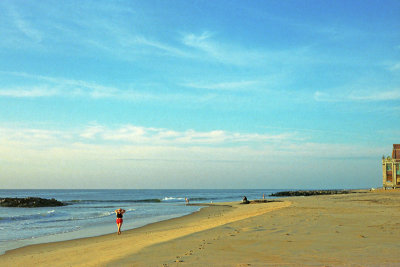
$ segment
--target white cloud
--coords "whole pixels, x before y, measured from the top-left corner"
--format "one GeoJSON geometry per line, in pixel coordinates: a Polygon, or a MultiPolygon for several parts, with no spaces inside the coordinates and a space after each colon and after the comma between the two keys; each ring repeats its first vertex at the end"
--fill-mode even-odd
{"type": "Polygon", "coordinates": [[[400,98],[400,89],[396,89],[398,90],[385,91],[367,92],[365,93],[361,92],[361,93],[356,92],[352,93],[349,97],[349,99],[353,100],[362,101],[382,101],[399,100],[400,98]]]}
{"type": "Polygon", "coordinates": [[[0,127],[0,140],[6,143],[21,144],[27,147],[40,147],[45,148],[53,146],[71,142],[75,134],[76,133],[71,132],[67,132],[58,130],[38,129],[24,128],[10,128],[0,127]]]}
{"type": "Polygon", "coordinates": [[[345,93],[330,93],[318,91],[314,92],[314,100],[321,102],[349,102],[353,101],[360,102],[372,102],[387,101],[400,100],[400,89],[392,89],[394,90],[382,91],[378,90],[374,91],[362,91],[358,90],[345,93]]]}
{"type": "Polygon", "coordinates": [[[400,69],[400,62],[396,62],[398,63],[395,63],[388,67],[389,70],[394,72],[395,71],[399,71],[400,69]]]}
{"type": "Polygon", "coordinates": [[[124,142],[130,144],[143,144],[166,145],[223,145],[247,145],[255,143],[264,144],[270,142],[283,141],[287,139],[295,138],[294,134],[289,133],[277,134],[276,135],[252,133],[241,133],[229,132],[221,130],[217,130],[205,132],[200,132],[193,130],[189,130],[181,132],[168,129],[158,128],[152,128],[130,125],[126,125],[116,129],[113,129],[100,126],[90,126],[79,136],[92,139],[96,136],[98,142],[111,141],[124,142]]]}
{"type": "Polygon", "coordinates": [[[43,38],[43,34],[35,28],[33,27],[31,23],[18,12],[17,11],[13,6],[9,5],[8,8],[9,14],[12,20],[12,22],[18,30],[32,41],[36,42],[40,42],[43,38]]]}
{"type": "Polygon", "coordinates": [[[0,96],[6,97],[23,98],[27,98],[46,97],[50,97],[55,96],[60,94],[59,90],[54,88],[50,88],[46,85],[42,86],[24,87],[20,87],[9,89],[0,89],[0,96]]]}
{"type": "Polygon", "coordinates": [[[328,93],[323,92],[319,91],[316,91],[314,94],[314,100],[320,102],[335,102],[344,101],[344,98],[342,97],[335,97],[328,93]]]}
{"type": "Polygon", "coordinates": [[[209,83],[194,83],[196,82],[182,84],[182,86],[199,89],[216,90],[236,91],[237,90],[241,91],[242,90],[248,90],[250,86],[251,87],[260,86],[261,82],[259,81],[254,81],[251,80],[247,81],[239,81],[229,82],[209,83]]]}
{"type": "Polygon", "coordinates": [[[205,51],[212,54],[218,54],[218,50],[215,46],[215,45],[208,41],[212,35],[212,34],[206,31],[200,35],[196,35],[192,33],[188,34],[186,34],[183,38],[182,42],[186,45],[192,47],[205,51]]]}
{"type": "Polygon", "coordinates": [[[317,158],[338,159],[342,159],[346,160],[352,158],[356,159],[361,158],[372,158],[376,157],[378,161],[384,149],[381,147],[367,146],[348,144],[338,144],[320,143],[307,142],[303,143],[289,143],[283,148],[284,154],[288,157],[312,157],[317,158]]]}
{"type": "Polygon", "coordinates": [[[22,72],[16,72],[0,71],[0,74],[9,75],[25,78],[27,83],[31,82],[35,83],[39,82],[41,83],[45,82],[48,83],[40,86],[34,85],[32,87],[26,86],[22,89],[17,88],[13,89],[3,90],[1,91],[8,92],[3,94],[4,96],[29,97],[43,96],[64,95],[74,96],[83,94],[95,98],[107,97],[121,95],[121,90],[115,87],[105,86],[92,82],[68,79],[57,77],[52,77],[40,75],[35,75],[22,72]]]}
{"type": "Polygon", "coordinates": [[[288,159],[295,161],[309,159],[331,159],[336,160],[380,157],[385,150],[379,147],[341,144],[311,143],[299,141],[293,133],[285,133],[274,135],[251,133],[232,133],[220,130],[205,132],[199,132],[192,130],[181,132],[165,129],[141,127],[129,125],[114,129],[96,125],[92,125],[81,131],[69,131],[34,129],[24,129],[0,128],[0,158],[8,162],[18,162],[23,163],[34,162],[42,164],[46,162],[70,162],[79,166],[87,162],[97,161],[101,164],[105,164],[111,160],[145,160],[149,162],[167,161],[196,162],[234,162],[251,163],[264,162],[270,165],[288,159]]]}
{"type": "Polygon", "coordinates": [[[0,159],[6,163],[2,168],[2,178],[6,179],[2,185],[6,188],[113,188],[117,187],[154,188],[163,185],[167,187],[194,188],[236,187],[243,188],[256,184],[260,186],[271,187],[293,186],[301,180],[299,187],[315,186],[314,180],[322,186],[335,185],[344,186],[343,182],[354,179],[354,164],[363,161],[362,169],[369,167],[364,176],[376,169],[369,164],[386,152],[386,148],[339,144],[324,144],[299,142],[293,133],[283,133],[276,135],[253,133],[234,133],[221,130],[200,132],[192,130],[183,131],[130,125],[114,128],[90,124],[87,128],[79,130],[53,130],[14,128],[0,128],[0,159]],[[321,181],[321,173],[327,176],[321,181]],[[335,170],[332,174],[328,170],[335,170]]]}
{"type": "Polygon", "coordinates": [[[106,3],[99,5],[88,5],[81,3],[78,9],[73,5],[67,3],[50,6],[44,3],[25,4],[18,8],[8,3],[3,5],[8,12],[4,12],[6,17],[2,32],[8,37],[0,39],[0,45],[15,48],[15,43],[24,48],[39,49],[46,52],[61,49],[60,53],[67,54],[71,52],[76,56],[83,53],[87,56],[92,56],[95,52],[96,58],[99,50],[120,60],[129,61],[136,59],[137,55],[155,55],[179,57],[190,57],[192,55],[167,42],[160,40],[153,36],[144,36],[142,32],[147,32],[147,25],[132,27],[132,23],[137,15],[137,11],[133,9],[128,5],[121,6],[120,4],[106,3]],[[114,20],[110,16],[123,18],[128,14],[132,15],[129,21],[122,19],[114,20]],[[36,19],[34,14],[39,14],[41,19],[36,19]]]}
{"type": "Polygon", "coordinates": [[[142,36],[133,36],[130,38],[134,41],[128,43],[139,45],[143,45],[157,49],[161,51],[167,52],[167,54],[172,56],[187,57],[192,57],[190,54],[170,45],[152,40],[149,39],[142,36]]]}
{"type": "Polygon", "coordinates": [[[169,129],[149,127],[145,127],[133,125],[126,125],[115,128],[106,127],[106,126],[95,124],[86,127],[80,130],[66,130],[68,131],[24,128],[0,128],[0,140],[14,142],[18,142],[32,146],[69,146],[75,143],[89,144],[125,146],[127,145],[140,146],[144,145],[149,146],[167,146],[171,147],[178,146],[190,147],[203,146],[232,147],[230,146],[262,146],[292,140],[299,140],[299,137],[294,133],[267,134],[230,132],[222,130],[204,131],[196,131],[191,129],[184,131],[177,131],[169,129]]]}
{"type": "Polygon", "coordinates": [[[202,34],[198,35],[191,33],[184,35],[182,39],[182,43],[188,47],[198,50],[196,51],[202,53],[198,55],[198,60],[205,60],[203,59],[214,60],[225,64],[242,65],[259,65],[260,63],[265,64],[268,57],[264,52],[245,48],[226,43],[212,39],[212,37],[215,35],[205,30],[202,34]]]}
{"type": "Polygon", "coordinates": [[[14,72],[0,71],[0,74],[7,75],[11,75],[24,78],[25,83],[33,85],[26,85],[22,87],[8,88],[0,88],[0,97],[24,97],[28,98],[37,97],[49,97],[53,96],[70,97],[87,97],[96,99],[103,98],[113,98],[129,100],[142,99],[159,99],[159,96],[140,92],[130,89],[125,89],[123,90],[119,88],[110,86],[105,86],[97,83],[80,80],[67,79],[60,77],[52,77],[40,75],[35,75],[22,72],[14,72]]]}
{"type": "MultiPolygon", "coordinates": [[[[149,88],[146,83],[143,87],[141,84],[131,85],[124,87],[105,86],[98,83],[79,80],[68,79],[60,77],[53,77],[41,75],[36,75],[23,72],[18,72],[0,71],[0,76],[12,76],[21,77],[25,86],[10,88],[0,88],[0,97],[30,98],[39,97],[77,97],[97,99],[112,99],[128,101],[145,101],[176,102],[185,104],[190,103],[203,103],[215,100],[218,96],[218,92],[213,93],[193,94],[189,92],[176,93],[165,90],[154,90],[163,88],[164,85],[153,83],[151,86],[152,91],[147,91],[142,88],[149,88]]],[[[226,82],[211,84],[194,83],[180,84],[180,86],[184,86],[217,91],[254,90],[256,85],[261,85],[263,82],[255,81],[240,81],[238,82],[226,82]]],[[[230,101],[235,101],[234,97],[230,97],[230,101]]]]}
{"type": "Polygon", "coordinates": [[[89,126],[80,133],[79,136],[87,139],[91,139],[95,138],[97,134],[102,133],[104,131],[104,127],[99,125],[91,125],[93,126],[89,126]]]}

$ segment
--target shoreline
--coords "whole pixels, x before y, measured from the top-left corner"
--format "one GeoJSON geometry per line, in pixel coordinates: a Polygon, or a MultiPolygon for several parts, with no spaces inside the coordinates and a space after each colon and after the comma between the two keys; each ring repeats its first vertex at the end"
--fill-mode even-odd
{"type": "MultiPolygon", "coordinates": [[[[9,252],[31,246],[71,241],[89,238],[93,238],[105,236],[110,235],[114,235],[114,232],[107,231],[108,227],[102,226],[86,229],[90,233],[84,233],[82,229],[77,231],[62,233],[46,236],[42,236],[32,239],[12,240],[13,243],[19,244],[14,247],[0,252],[0,256],[4,255],[9,252]],[[101,229],[102,231],[97,230],[101,229]]],[[[220,207],[231,207],[230,203],[231,204],[240,204],[240,202],[217,202],[213,203],[199,203],[181,204],[183,205],[190,206],[199,207],[199,209],[184,215],[165,219],[147,223],[137,226],[122,231],[127,232],[154,224],[185,217],[200,212],[200,210],[204,208],[217,206],[220,207]]],[[[268,203],[275,202],[282,202],[277,200],[268,200],[268,203]]]]}
{"type": "Polygon", "coordinates": [[[397,238],[400,234],[400,190],[374,191],[361,190],[361,194],[329,195],[285,198],[275,202],[241,205],[237,202],[210,204],[196,212],[180,217],[158,222],[123,232],[121,236],[114,234],[51,243],[39,244],[11,250],[0,256],[0,266],[127,266],[248,266],[283,265],[287,266],[306,265],[323,265],[338,266],[349,265],[360,266],[393,265],[400,264],[400,259],[393,257],[393,253],[400,251],[397,238]]]}
{"type": "Polygon", "coordinates": [[[39,197],[45,199],[55,199],[70,204],[63,207],[18,208],[10,207],[0,207],[0,230],[4,229],[0,234],[0,255],[9,250],[33,244],[52,242],[113,233],[116,231],[114,209],[122,207],[127,210],[123,226],[124,230],[137,228],[153,222],[160,221],[182,216],[197,211],[200,207],[192,206],[185,206],[185,197],[190,197],[191,203],[209,202],[240,201],[244,194],[253,199],[261,197],[263,193],[268,194],[275,192],[275,189],[192,189],[188,190],[178,189],[70,189],[53,190],[44,189],[0,189],[3,198],[19,198],[39,197]]]}
{"type": "MultiPolygon", "coordinates": [[[[162,221],[151,223],[141,227],[123,231],[122,235],[110,234],[60,241],[30,245],[6,251],[4,254],[0,255],[0,266],[9,266],[9,264],[16,266],[22,266],[27,263],[38,265],[44,264],[49,265],[64,266],[69,258],[64,256],[67,251],[73,254],[79,253],[80,250],[88,250],[94,244],[102,242],[108,242],[110,250],[115,250],[119,257],[125,254],[129,254],[133,251],[137,251],[142,248],[159,243],[212,228],[221,225],[261,214],[270,210],[255,208],[251,209],[250,213],[234,212],[240,207],[238,202],[221,202],[219,203],[203,203],[189,204],[195,206],[204,206],[200,210],[183,216],[162,221]],[[120,242],[125,242],[133,237],[140,237],[142,241],[132,250],[122,251],[119,249],[112,249],[120,242]],[[38,259],[31,259],[39,254],[48,253],[45,261],[38,259]],[[65,260],[65,263],[60,263],[60,258],[65,260]],[[233,213],[233,215],[225,217],[228,213],[233,213]],[[168,230],[173,233],[167,234],[168,230]],[[204,223],[211,221],[213,223],[204,223]],[[153,238],[149,239],[150,235],[153,238]]],[[[84,259],[81,258],[72,265],[93,266],[102,265],[104,261],[92,260],[91,256],[84,259]]],[[[280,208],[286,206],[290,202],[276,202],[280,208]]],[[[116,255],[108,257],[104,262],[112,260],[116,255]]],[[[242,208],[250,205],[241,205],[242,208]]],[[[271,207],[270,208],[275,209],[278,207],[271,207]]]]}
{"type": "MultiPolygon", "coordinates": [[[[108,225],[93,226],[88,228],[81,229],[74,231],[36,237],[31,239],[24,239],[5,241],[3,242],[13,242],[12,248],[4,249],[0,248],[0,256],[5,255],[9,251],[20,249],[25,247],[38,245],[50,243],[54,243],[77,240],[82,239],[99,237],[109,235],[113,235],[116,231],[115,220],[114,217],[108,225]]],[[[155,223],[167,221],[173,219],[182,217],[190,215],[199,211],[201,207],[205,207],[208,205],[198,205],[194,204],[191,206],[200,206],[199,209],[191,212],[174,217],[166,216],[161,216],[166,218],[162,218],[158,217],[158,220],[142,221],[138,223],[136,222],[132,223],[125,219],[125,227],[129,227],[125,230],[123,225],[122,230],[125,231],[129,231],[137,229],[155,223]]]]}

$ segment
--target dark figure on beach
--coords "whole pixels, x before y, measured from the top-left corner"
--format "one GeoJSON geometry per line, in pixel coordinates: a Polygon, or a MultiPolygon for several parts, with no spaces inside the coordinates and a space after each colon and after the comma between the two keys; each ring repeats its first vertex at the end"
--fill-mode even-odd
{"type": "Polygon", "coordinates": [[[250,203],[248,202],[250,201],[248,201],[246,196],[244,196],[242,202],[246,204],[250,203]]]}
{"type": "Polygon", "coordinates": [[[119,208],[121,209],[117,209],[115,210],[116,216],[117,216],[116,221],[118,228],[118,235],[122,234],[121,233],[121,228],[123,221],[123,215],[126,211],[126,210],[119,208]]]}

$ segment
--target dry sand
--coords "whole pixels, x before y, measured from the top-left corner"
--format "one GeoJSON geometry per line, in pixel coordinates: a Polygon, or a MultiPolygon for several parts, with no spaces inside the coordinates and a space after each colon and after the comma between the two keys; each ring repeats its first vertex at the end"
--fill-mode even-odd
{"type": "Polygon", "coordinates": [[[123,232],[120,236],[115,234],[89,238],[30,246],[10,251],[0,257],[0,266],[305,266],[400,266],[400,190],[364,192],[345,195],[317,196],[285,198],[283,202],[276,202],[242,205],[235,203],[216,204],[190,215],[123,232]]]}

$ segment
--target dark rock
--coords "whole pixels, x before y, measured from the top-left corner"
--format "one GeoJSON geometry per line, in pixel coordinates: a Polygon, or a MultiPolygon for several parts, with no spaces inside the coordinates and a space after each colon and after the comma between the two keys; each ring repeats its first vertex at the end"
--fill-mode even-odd
{"type": "Polygon", "coordinates": [[[278,197],[291,196],[304,196],[323,195],[342,194],[347,194],[352,192],[348,190],[298,190],[296,191],[284,191],[271,194],[270,196],[278,197]]]}
{"type": "Polygon", "coordinates": [[[5,207],[22,207],[26,208],[43,207],[63,206],[66,205],[66,204],[57,200],[53,198],[51,199],[47,199],[35,197],[28,197],[26,198],[0,198],[0,206],[5,207]]]}

